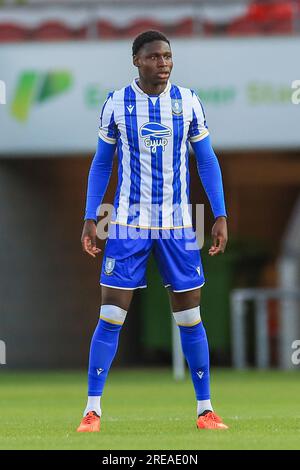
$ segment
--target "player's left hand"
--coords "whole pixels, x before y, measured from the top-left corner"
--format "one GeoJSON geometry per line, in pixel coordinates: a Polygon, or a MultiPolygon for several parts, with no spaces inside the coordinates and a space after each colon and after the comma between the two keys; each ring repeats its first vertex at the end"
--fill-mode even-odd
{"type": "Polygon", "coordinates": [[[209,250],[209,254],[210,256],[214,256],[224,252],[225,250],[228,238],[227,227],[227,221],[226,217],[218,217],[215,222],[212,229],[212,245],[210,249],[209,250]]]}

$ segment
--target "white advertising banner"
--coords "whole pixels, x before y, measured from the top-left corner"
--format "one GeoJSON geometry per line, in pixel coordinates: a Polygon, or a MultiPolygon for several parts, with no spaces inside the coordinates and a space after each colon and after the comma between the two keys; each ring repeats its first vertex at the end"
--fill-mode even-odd
{"type": "MultiPolygon", "coordinates": [[[[0,45],[0,152],[1,156],[53,154],[92,152],[96,147],[98,119],[101,107],[108,92],[126,86],[138,74],[131,62],[131,42],[126,41],[40,44],[0,45]]],[[[203,101],[214,146],[219,149],[300,148],[300,73],[299,64],[300,38],[258,38],[254,39],[173,40],[174,67],[170,82],[196,90],[203,101]]]]}

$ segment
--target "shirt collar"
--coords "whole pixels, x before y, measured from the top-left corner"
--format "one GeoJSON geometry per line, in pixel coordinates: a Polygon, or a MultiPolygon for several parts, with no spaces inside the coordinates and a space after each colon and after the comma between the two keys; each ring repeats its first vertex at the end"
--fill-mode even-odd
{"type": "MultiPolygon", "coordinates": [[[[144,95],[148,97],[148,95],[139,87],[137,83],[138,79],[139,78],[135,78],[132,82],[131,85],[133,89],[139,93],[139,94],[144,95]]],[[[171,85],[170,81],[168,80],[166,87],[162,93],[157,96],[160,97],[164,96],[170,91],[171,85]]]]}

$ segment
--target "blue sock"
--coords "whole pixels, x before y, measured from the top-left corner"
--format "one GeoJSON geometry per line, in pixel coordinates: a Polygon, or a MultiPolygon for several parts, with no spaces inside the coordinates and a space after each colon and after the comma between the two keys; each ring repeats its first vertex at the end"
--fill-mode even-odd
{"type": "Polygon", "coordinates": [[[119,336],[126,314],[126,312],[118,307],[105,305],[101,309],[100,319],[93,335],[90,348],[88,379],[88,396],[101,396],[103,391],[107,376],[118,347],[119,336]],[[105,314],[106,320],[102,319],[105,314]],[[122,315],[122,319],[117,317],[122,315]]]}
{"type": "Polygon", "coordinates": [[[209,364],[209,353],[207,337],[203,324],[201,322],[193,326],[185,326],[179,325],[182,348],[189,367],[194,387],[197,400],[210,400],[210,387],[209,364]]]}

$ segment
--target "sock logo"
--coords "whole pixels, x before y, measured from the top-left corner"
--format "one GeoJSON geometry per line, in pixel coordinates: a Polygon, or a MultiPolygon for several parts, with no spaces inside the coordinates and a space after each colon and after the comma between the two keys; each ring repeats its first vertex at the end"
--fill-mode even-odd
{"type": "Polygon", "coordinates": [[[97,368],[96,370],[97,372],[98,377],[99,375],[105,370],[101,368],[97,368]]]}
{"type": "Polygon", "coordinates": [[[71,88],[73,80],[71,73],[65,70],[57,70],[46,72],[38,72],[33,70],[23,72],[18,80],[17,86],[11,107],[11,113],[19,122],[25,122],[28,118],[32,106],[43,103],[56,96],[66,92],[67,90],[71,88]]]}
{"type": "Polygon", "coordinates": [[[197,372],[197,376],[201,379],[203,378],[204,374],[204,372],[200,370],[197,372]]]}

